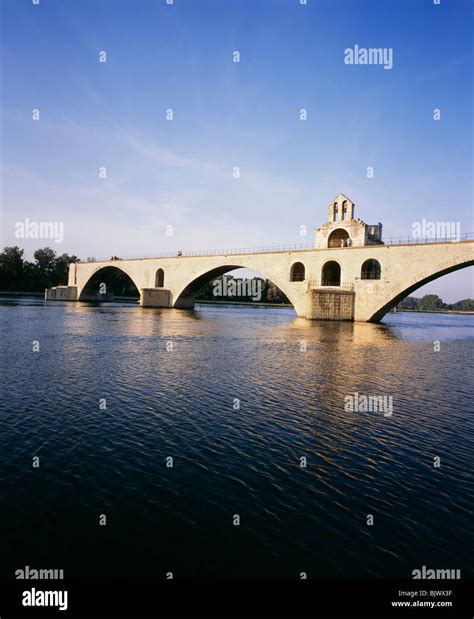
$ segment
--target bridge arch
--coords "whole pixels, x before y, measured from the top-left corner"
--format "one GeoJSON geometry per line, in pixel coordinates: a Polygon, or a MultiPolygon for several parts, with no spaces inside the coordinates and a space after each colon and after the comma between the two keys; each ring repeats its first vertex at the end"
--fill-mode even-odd
{"type": "MultiPolygon", "coordinates": [[[[132,286],[136,291],[137,299],[140,295],[140,286],[130,274],[122,267],[112,265],[98,266],[90,275],[81,288],[77,292],[79,301],[90,300],[95,296],[100,301],[100,284],[105,283],[109,292],[113,291],[114,285],[114,275],[120,274],[122,280],[127,281],[131,290],[132,286]]],[[[101,296],[106,299],[106,294],[101,296]]],[[[115,278],[116,283],[118,278],[115,278]]],[[[123,290],[118,292],[123,292],[123,290]]]]}
{"type": "Polygon", "coordinates": [[[424,277],[402,289],[395,294],[393,293],[382,300],[382,305],[379,304],[379,308],[374,311],[368,320],[368,322],[379,322],[383,317],[387,313],[401,301],[419,288],[445,275],[467,267],[474,266],[474,259],[468,259],[468,260],[442,268],[429,275],[424,277]]]}
{"type": "Polygon", "coordinates": [[[281,278],[272,276],[262,271],[257,266],[242,264],[225,264],[207,270],[195,277],[179,291],[175,292],[173,307],[178,308],[193,308],[195,300],[199,292],[210,282],[220,276],[231,271],[242,268],[248,268],[258,272],[264,278],[269,280],[283,292],[298,313],[298,297],[296,292],[294,292],[288,284],[288,280],[282,283],[281,278]]]}

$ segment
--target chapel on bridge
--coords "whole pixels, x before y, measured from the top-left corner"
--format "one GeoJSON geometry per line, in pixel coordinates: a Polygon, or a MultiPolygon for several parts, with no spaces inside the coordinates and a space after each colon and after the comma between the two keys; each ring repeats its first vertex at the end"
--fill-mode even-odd
{"type": "Polygon", "coordinates": [[[354,218],[355,204],[347,197],[343,194],[339,194],[330,204],[328,210],[328,222],[316,229],[315,247],[319,249],[336,247],[359,246],[363,245],[382,244],[382,224],[368,225],[358,218],[354,218]]]}

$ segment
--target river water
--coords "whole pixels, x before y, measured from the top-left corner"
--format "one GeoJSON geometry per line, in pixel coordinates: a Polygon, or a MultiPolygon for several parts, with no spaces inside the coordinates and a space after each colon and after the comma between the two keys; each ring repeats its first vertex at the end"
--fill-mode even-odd
{"type": "Polygon", "coordinates": [[[472,460],[474,437],[471,366],[474,316],[396,313],[387,316],[383,325],[319,322],[299,320],[291,309],[198,305],[194,311],[142,309],[128,304],[101,305],[50,303],[27,297],[0,301],[0,326],[3,345],[0,438],[0,477],[1,575],[10,577],[20,567],[62,568],[68,576],[161,576],[258,577],[297,577],[303,570],[310,577],[411,577],[411,571],[422,567],[462,569],[462,577],[472,576],[473,489],[472,460]],[[353,394],[391,396],[392,412],[347,410],[347,398],[353,394]]]}

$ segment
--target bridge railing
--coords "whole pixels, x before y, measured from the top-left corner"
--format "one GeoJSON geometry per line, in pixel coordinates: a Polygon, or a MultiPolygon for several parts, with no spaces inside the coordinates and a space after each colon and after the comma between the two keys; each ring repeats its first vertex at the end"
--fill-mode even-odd
{"type": "MultiPolygon", "coordinates": [[[[314,243],[305,243],[301,244],[295,244],[264,246],[241,248],[168,252],[127,256],[114,256],[103,258],[90,257],[80,262],[105,262],[125,260],[161,259],[181,257],[185,258],[190,257],[221,256],[245,254],[304,251],[328,248],[315,248],[314,243]]],[[[456,236],[412,237],[395,237],[389,238],[377,243],[373,242],[368,244],[361,242],[352,242],[350,246],[333,247],[332,249],[346,250],[363,246],[367,247],[385,245],[419,244],[432,243],[460,242],[474,239],[474,233],[464,233],[456,236]]]]}
{"type": "Polygon", "coordinates": [[[319,280],[315,280],[311,279],[312,280],[308,280],[308,288],[312,289],[335,290],[350,292],[354,292],[354,283],[339,283],[341,284],[333,283],[323,283],[319,280]]]}

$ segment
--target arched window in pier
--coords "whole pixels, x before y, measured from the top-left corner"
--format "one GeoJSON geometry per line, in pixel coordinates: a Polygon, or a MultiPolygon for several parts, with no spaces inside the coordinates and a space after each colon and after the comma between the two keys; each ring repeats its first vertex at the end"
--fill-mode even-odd
{"type": "Polygon", "coordinates": [[[295,282],[301,282],[305,280],[305,267],[301,262],[297,262],[292,265],[292,266],[290,270],[290,281],[295,282]]]}
{"type": "Polygon", "coordinates": [[[328,241],[328,247],[330,248],[347,246],[348,244],[347,242],[350,238],[348,233],[345,229],[339,228],[332,232],[329,236],[328,241]]]}
{"type": "Polygon", "coordinates": [[[372,280],[381,278],[381,265],[377,260],[373,259],[368,259],[362,264],[361,271],[361,279],[368,279],[372,280]]]}
{"type": "Polygon", "coordinates": [[[164,286],[164,272],[162,268],[159,268],[156,273],[155,280],[155,286],[156,288],[160,288],[164,286]]]}
{"type": "Polygon", "coordinates": [[[323,286],[340,286],[341,278],[341,267],[336,261],[330,261],[325,263],[322,269],[322,274],[321,281],[323,286]]]}

